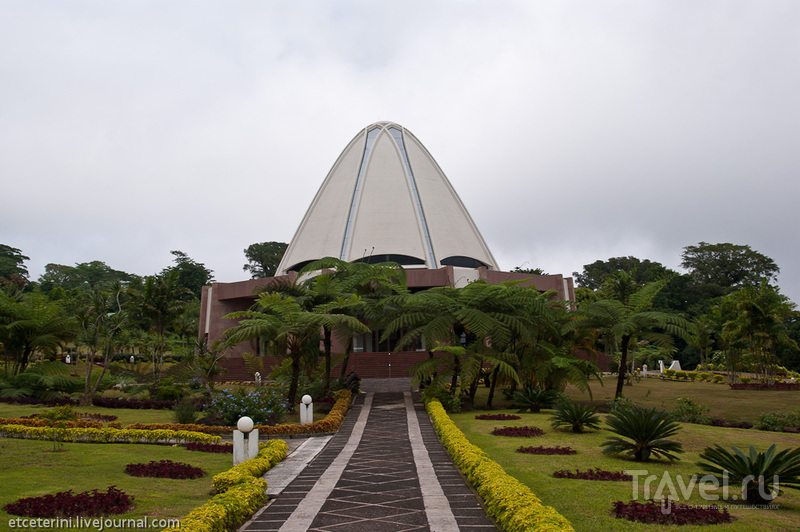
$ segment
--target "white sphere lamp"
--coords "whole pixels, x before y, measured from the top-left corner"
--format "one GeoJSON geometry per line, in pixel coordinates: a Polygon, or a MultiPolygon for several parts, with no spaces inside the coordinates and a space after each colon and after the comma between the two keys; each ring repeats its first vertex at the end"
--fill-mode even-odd
{"type": "Polygon", "coordinates": [[[312,397],[309,395],[307,394],[303,396],[301,400],[304,405],[308,405],[312,403],[312,397]]]}
{"type": "Polygon", "coordinates": [[[254,423],[252,419],[248,416],[244,416],[239,419],[237,423],[237,429],[243,433],[248,433],[252,431],[254,427],[254,423]]]}

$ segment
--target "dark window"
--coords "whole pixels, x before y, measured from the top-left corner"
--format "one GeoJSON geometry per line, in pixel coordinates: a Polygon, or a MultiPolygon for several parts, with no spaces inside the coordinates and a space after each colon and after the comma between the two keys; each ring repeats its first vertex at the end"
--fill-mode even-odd
{"type": "Polygon", "coordinates": [[[442,265],[449,265],[457,267],[475,268],[482,267],[487,267],[487,265],[482,262],[470,257],[462,256],[453,256],[443,259],[441,262],[442,265]]]}

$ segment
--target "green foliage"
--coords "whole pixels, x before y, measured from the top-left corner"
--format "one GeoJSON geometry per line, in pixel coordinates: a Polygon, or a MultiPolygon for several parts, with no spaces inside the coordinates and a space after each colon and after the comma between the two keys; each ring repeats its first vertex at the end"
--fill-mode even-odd
{"type": "Polygon", "coordinates": [[[252,279],[264,278],[276,275],[278,266],[288,246],[286,243],[273,241],[250,244],[244,251],[245,256],[249,262],[243,266],[244,271],[249,271],[252,279]]]}
{"type": "Polygon", "coordinates": [[[782,487],[800,488],[800,448],[788,449],[776,452],[776,445],[772,444],[765,452],[758,452],[753,445],[749,445],[749,453],[746,454],[736,447],[731,447],[732,452],[718,445],[713,448],[706,448],[700,455],[701,461],[697,464],[721,480],[726,476],[729,485],[741,485],[743,501],[753,504],[761,504],[770,502],[781,492],[777,490],[778,484],[782,487]]]}
{"type": "Polygon", "coordinates": [[[561,397],[561,393],[554,390],[547,390],[534,387],[527,387],[521,390],[517,390],[512,397],[515,403],[522,406],[521,411],[529,410],[532,412],[539,412],[543,408],[551,408],[561,397]]]}
{"type": "Polygon", "coordinates": [[[0,281],[4,280],[12,283],[21,288],[26,284],[29,274],[24,262],[31,259],[29,257],[22,254],[21,250],[4,244],[0,244],[0,281]]]}
{"type": "Polygon", "coordinates": [[[710,244],[705,242],[685,247],[682,256],[682,267],[688,270],[695,282],[719,287],[723,289],[750,284],[759,284],[762,279],[775,280],[780,270],[777,265],[771,258],[751,249],[749,245],[739,245],[727,243],[710,244]]]}
{"type": "Polygon", "coordinates": [[[179,400],[174,407],[174,419],[177,424],[191,424],[195,423],[197,416],[197,409],[194,403],[188,400],[179,400]]]}
{"type": "Polygon", "coordinates": [[[768,412],[760,415],[755,425],[755,429],[781,432],[789,429],[800,429],[800,412],[768,412]]]}
{"type": "Polygon", "coordinates": [[[713,382],[716,383],[720,383],[724,382],[724,376],[722,375],[717,374],[713,375],[713,382]]]}
{"type": "Polygon", "coordinates": [[[604,453],[613,454],[628,454],[636,461],[648,461],[651,456],[667,458],[671,461],[677,460],[676,453],[682,453],[682,443],[668,439],[679,431],[680,427],[671,417],[668,413],[652,409],[635,408],[619,409],[611,413],[607,419],[608,429],[618,436],[608,437],[602,445],[604,453]]]}
{"type": "Polygon", "coordinates": [[[677,421],[690,423],[705,424],[708,422],[708,416],[709,408],[698,404],[689,398],[678,398],[677,401],[678,405],[673,409],[672,414],[673,418],[677,421]]]}
{"type": "Polygon", "coordinates": [[[75,412],[72,406],[68,405],[56,407],[43,413],[39,414],[40,418],[56,421],[78,421],[80,418],[77,412],[75,412]]]}
{"type": "Polygon", "coordinates": [[[677,273],[656,262],[652,262],[647,259],[641,260],[632,256],[626,257],[612,257],[605,261],[598,260],[590,264],[584,265],[582,272],[573,272],[574,279],[579,286],[597,290],[601,287],[607,278],[619,271],[623,271],[632,276],[636,283],[640,285],[674,275],[677,273]]]}
{"type": "Polygon", "coordinates": [[[448,393],[443,387],[427,386],[422,391],[422,396],[425,403],[432,401],[438,401],[447,413],[457,413],[461,412],[462,406],[460,397],[448,393]]]}
{"type": "Polygon", "coordinates": [[[745,384],[749,384],[752,380],[752,378],[747,376],[740,376],[739,379],[741,383],[745,384]]]}
{"type": "Polygon", "coordinates": [[[609,411],[612,413],[624,409],[632,409],[637,407],[636,403],[628,397],[622,396],[616,398],[609,403],[609,411]]]}
{"type": "Polygon", "coordinates": [[[251,391],[241,388],[231,391],[225,391],[218,394],[212,402],[209,410],[224,420],[227,425],[234,426],[241,417],[248,416],[257,424],[276,424],[283,418],[287,411],[287,407],[282,396],[283,390],[279,388],[261,387],[251,391]]]}
{"type": "Polygon", "coordinates": [[[554,413],[551,419],[551,426],[555,428],[563,426],[569,426],[574,433],[582,433],[585,428],[600,429],[600,418],[595,412],[595,408],[590,405],[578,404],[566,398],[565,398],[554,406],[554,413]]]}
{"type": "Polygon", "coordinates": [[[678,371],[675,373],[675,377],[679,379],[684,379],[684,381],[687,377],[687,372],[685,371],[678,371]]]}
{"type": "MultiPolygon", "coordinates": [[[[167,267],[161,272],[161,276],[166,276],[173,272],[177,272],[177,285],[191,293],[197,299],[201,298],[202,287],[213,282],[213,271],[206,268],[204,264],[196,262],[185,253],[181,251],[174,250],[170,252],[174,257],[175,266],[167,267]]],[[[182,299],[188,299],[188,295],[182,299]]]]}
{"type": "Polygon", "coordinates": [[[109,291],[119,284],[125,285],[139,278],[135,275],[113,269],[101,261],[92,261],[87,263],[78,263],[73,266],[69,266],[50,263],[45,266],[45,273],[39,277],[39,282],[42,292],[49,294],[56,290],[63,292],[78,291],[86,291],[93,289],[109,291]]]}

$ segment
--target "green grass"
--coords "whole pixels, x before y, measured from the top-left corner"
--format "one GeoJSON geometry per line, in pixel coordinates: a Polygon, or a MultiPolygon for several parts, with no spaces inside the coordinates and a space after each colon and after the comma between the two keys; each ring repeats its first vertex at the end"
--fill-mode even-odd
{"type": "MultiPolygon", "coordinates": [[[[232,455],[187,451],[184,447],[135,444],[89,444],[69,443],[63,444],[63,451],[53,452],[53,442],[0,438],[0,508],[20,498],[37,496],[70,490],[76,493],[94,489],[104,490],[113,484],[134,497],[135,509],[116,518],[180,518],[212,497],[211,477],[232,467],[232,455]],[[184,462],[203,469],[208,476],[192,480],[159,479],[134,477],[125,474],[124,469],[127,464],[163,459],[184,462]]],[[[10,531],[9,520],[14,517],[0,510],[0,531],[10,531]]]]}
{"type": "MultiPolygon", "coordinates": [[[[687,397],[699,404],[710,408],[709,416],[736,421],[746,421],[754,423],[762,412],[793,411],[800,409],[800,391],[733,390],[726,384],[663,380],[648,377],[623,388],[623,395],[641,406],[670,410],[676,406],[678,397],[687,397]]],[[[592,393],[582,392],[573,387],[568,387],[566,392],[574,400],[608,402],[613,400],[616,384],[616,378],[606,377],[601,385],[594,380],[590,386],[592,393]]]]}
{"type": "MultiPolygon", "coordinates": [[[[570,431],[550,428],[550,410],[538,414],[524,413],[519,421],[487,421],[474,419],[475,412],[455,414],[450,416],[472,443],[482,448],[510,474],[526,484],[547,505],[552,506],[570,520],[577,531],[650,531],[662,528],[613,518],[609,513],[615,500],[629,501],[633,498],[632,482],[607,482],[552,478],[552,472],[560,469],[581,470],[597,467],[611,471],[645,469],[661,478],[668,471],[679,490],[675,475],[682,475],[686,481],[694,474],[703,474],[695,464],[704,448],[715,443],[744,447],[752,443],[761,451],[774,442],[780,448],[800,446],[800,435],[684,424],[675,438],[682,443],[686,453],[681,455],[681,460],[673,464],[663,461],[640,463],[602,454],[599,444],[611,433],[606,430],[594,431],[576,435],[570,431]],[[535,425],[545,430],[545,436],[533,438],[493,437],[490,433],[496,426],[519,426],[535,425]],[[570,446],[578,451],[577,455],[557,456],[528,455],[514,452],[519,446],[570,446]]],[[[724,525],[714,525],[711,529],[698,526],[681,526],[680,531],[687,532],[712,529],[716,532],[738,531],[797,530],[800,522],[800,491],[789,489],[775,501],[781,508],[777,510],[742,509],[734,506],[729,510],[737,521],[724,525]]],[[[694,490],[688,504],[709,504],[694,490]]],[[[638,497],[642,498],[644,491],[640,484],[638,497]]],[[[656,481],[651,492],[651,497],[655,495],[656,481]]],[[[498,412],[516,413],[515,409],[498,412]]]]}
{"type": "MultiPolygon", "coordinates": [[[[137,422],[144,423],[174,423],[174,414],[172,410],[134,409],[94,407],[96,406],[87,407],[75,406],[74,411],[81,413],[92,413],[106,415],[113,415],[119,417],[116,421],[120,423],[124,426],[137,422]]],[[[0,403],[0,417],[7,418],[13,418],[43,413],[54,408],[42,405],[24,405],[0,403]]]]}

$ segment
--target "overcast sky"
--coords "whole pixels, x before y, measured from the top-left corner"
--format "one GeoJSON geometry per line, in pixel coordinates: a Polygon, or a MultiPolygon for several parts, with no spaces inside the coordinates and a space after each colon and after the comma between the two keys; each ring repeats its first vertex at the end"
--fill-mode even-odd
{"type": "Polygon", "coordinates": [[[386,119],[403,125],[427,147],[457,190],[503,270],[522,265],[567,275],[598,259],[632,255],[679,269],[683,247],[703,241],[747,244],[777,261],[782,292],[800,303],[800,250],[796,219],[800,185],[800,2],[795,0],[465,1],[143,1],[0,1],[0,242],[23,250],[33,280],[43,273],[46,263],[68,264],[99,260],[116,269],[146,276],[171,265],[170,250],[181,250],[214,271],[218,282],[245,280],[243,249],[255,241],[289,241],[322,181],[346,144],[366,125],[386,119]]]}

